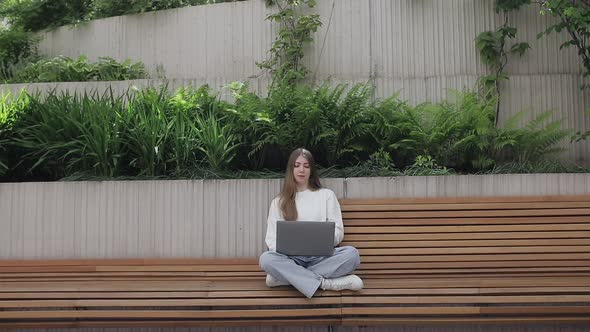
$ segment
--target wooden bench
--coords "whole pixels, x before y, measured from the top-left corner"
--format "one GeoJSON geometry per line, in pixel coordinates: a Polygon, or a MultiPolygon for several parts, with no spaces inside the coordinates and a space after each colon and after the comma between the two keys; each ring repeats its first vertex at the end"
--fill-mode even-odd
{"type": "Polygon", "coordinates": [[[362,265],[358,273],[365,281],[365,288],[361,293],[343,292],[342,309],[343,324],[358,325],[427,322],[557,322],[590,321],[590,196],[545,197],[346,200],[342,202],[343,217],[346,221],[346,244],[355,245],[361,251],[362,265]]]}
{"type": "Polygon", "coordinates": [[[346,232],[344,244],[355,245],[361,251],[362,263],[357,273],[364,279],[365,289],[359,292],[321,292],[308,300],[291,287],[267,288],[256,258],[188,259],[14,260],[0,260],[0,327],[51,327],[200,326],[291,325],[352,325],[461,322],[590,322],[590,195],[544,197],[341,200],[346,232]]]}
{"type": "Polygon", "coordinates": [[[0,261],[0,327],[32,328],[37,327],[69,327],[92,326],[110,327],[135,326],[216,326],[337,324],[341,322],[340,294],[336,292],[325,292],[309,301],[293,288],[271,289],[264,284],[265,275],[258,266],[257,258],[239,259],[156,259],[92,260],[0,261]]]}

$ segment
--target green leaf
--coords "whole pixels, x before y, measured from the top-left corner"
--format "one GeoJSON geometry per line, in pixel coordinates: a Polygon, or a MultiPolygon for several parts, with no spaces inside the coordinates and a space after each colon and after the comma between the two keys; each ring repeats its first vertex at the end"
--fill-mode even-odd
{"type": "Polygon", "coordinates": [[[510,52],[512,52],[516,53],[520,56],[522,56],[527,50],[531,48],[529,44],[525,42],[521,42],[523,43],[518,43],[513,45],[511,48],[510,52]]]}

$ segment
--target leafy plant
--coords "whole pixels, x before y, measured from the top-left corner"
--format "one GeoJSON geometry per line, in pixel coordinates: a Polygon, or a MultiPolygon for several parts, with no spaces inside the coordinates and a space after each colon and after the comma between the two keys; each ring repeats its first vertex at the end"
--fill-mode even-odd
{"type": "Polygon", "coordinates": [[[92,69],[93,80],[102,81],[130,80],[148,78],[148,76],[144,65],[140,62],[133,62],[129,59],[128,59],[121,63],[109,57],[99,57],[98,62],[91,65],[92,69]]]}
{"type": "Polygon", "coordinates": [[[252,147],[249,156],[258,156],[263,159],[271,152],[276,156],[280,156],[281,163],[277,164],[269,163],[274,168],[282,168],[286,155],[294,148],[304,146],[313,151],[318,152],[318,162],[333,165],[349,165],[359,161],[358,154],[365,153],[363,145],[367,143],[363,140],[370,137],[367,113],[370,107],[371,87],[361,84],[348,89],[347,85],[333,88],[322,86],[314,88],[283,83],[273,89],[266,99],[252,98],[240,100],[241,128],[250,120],[253,125],[249,139],[255,139],[248,144],[252,147]]]}
{"type": "Polygon", "coordinates": [[[127,129],[125,141],[128,150],[127,161],[131,168],[137,170],[139,175],[155,176],[167,174],[168,148],[167,140],[174,127],[174,123],[169,114],[168,91],[164,88],[159,89],[149,88],[138,92],[130,101],[127,106],[125,114],[125,126],[127,129]]]}
{"type": "Polygon", "coordinates": [[[301,85],[283,85],[266,98],[247,92],[247,85],[234,84],[235,104],[222,101],[205,86],[196,89],[183,89],[171,94],[166,87],[131,91],[121,97],[113,97],[112,93],[78,95],[51,93],[47,96],[25,95],[0,100],[0,172],[5,174],[3,180],[35,180],[169,177],[176,178],[197,177],[210,178],[243,177],[259,174],[261,169],[283,169],[288,153],[295,147],[305,146],[314,151],[323,173],[342,176],[401,175],[396,165],[408,175],[431,175],[458,172],[495,172],[505,165],[541,163],[563,148],[558,144],[572,132],[561,129],[561,121],[550,121],[551,113],[545,113],[521,127],[522,113],[511,118],[503,128],[495,128],[493,121],[495,101],[470,91],[456,92],[452,98],[440,103],[427,103],[412,107],[395,96],[377,104],[370,101],[371,89],[366,86],[313,87],[301,85]]]}
{"type": "Polygon", "coordinates": [[[533,163],[538,162],[564,150],[564,148],[557,146],[562,140],[571,134],[571,130],[562,129],[562,120],[549,121],[553,114],[550,110],[540,114],[523,127],[518,127],[518,123],[524,114],[524,112],[520,112],[507,121],[504,127],[500,132],[499,136],[509,137],[510,143],[504,144],[511,154],[511,160],[515,160],[519,163],[533,163]]]}
{"type": "MultiPolygon", "coordinates": [[[[404,101],[400,100],[397,94],[379,103],[368,109],[368,115],[370,126],[369,130],[374,146],[387,152],[392,158],[394,163],[402,165],[406,165],[412,157],[407,157],[402,153],[400,153],[399,142],[404,139],[409,129],[408,124],[404,119],[405,115],[411,107],[404,101]]],[[[370,152],[374,152],[376,149],[369,149],[370,152]]]]}
{"type": "Polygon", "coordinates": [[[256,64],[262,69],[269,70],[273,77],[273,82],[272,86],[283,83],[292,83],[306,76],[308,72],[307,68],[300,63],[304,55],[304,45],[313,41],[312,35],[322,25],[319,15],[315,14],[305,15],[298,13],[298,7],[302,5],[306,5],[311,8],[316,5],[316,0],[266,0],[266,5],[276,5],[279,10],[276,14],[271,14],[267,16],[267,20],[279,23],[280,28],[270,50],[270,59],[256,64]]]}
{"type": "MultiPolygon", "coordinates": [[[[542,32],[538,34],[538,38],[553,33],[567,32],[569,39],[560,45],[560,49],[568,48],[573,46],[577,48],[578,54],[585,69],[584,73],[584,77],[590,76],[590,46],[587,41],[590,36],[590,2],[587,0],[548,0],[542,1],[520,0],[496,0],[496,7],[498,11],[505,11],[516,10],[525,5],[537,2],[540,6],[540,15],[552,15],[557,18],[558,22],[552,24],[542,32]]],[[[580,88],[585,89],[590,87],[590,84],[585,84],[580,88]]]]}
{"type": "Polygon", "coordinates": [[[20,70],[10,81],[11,83],[24,82],[67,82],[128,80],[146,78],[147,74],[143,64],[140,62],[134,63],[129,60],[119,63],[113,59],[108,57],[101,57],[97,63],[88,63],[88,59],[85,55],[74,59],[64,56],[58,56],[51,59],[43,59],[36,62],[30,63],[20,70]]]}
{"type": "MultiPolygon", "coordinates": [[[[508,18],[506,15],[504,24],[495,31],[486,31],[479,34],[476,39],[476,47],[479,49],[483,62],[491,68],[492,74],[481,77],[480,80],[486,93],[489,89],[495,91],[497,102],[495,116],[495,122],[496,126],[499,117],[500,105],[500,81],[509,78],[504,73],[504,69],[508,61],[509,54],[517,54],[521,56],[531,47],[527,42],[513,43],[509,50],[505,50],[507,39],[513,39],[516,37],[517,29],[508,25],[508,18]]],[[[506,4],[500,8],[509,9],[516,8],[506,4]]]]}
{"type": "MultiPolygon", "coordinates": [[[[544,35],[548,35],[553,32],[567,31],[570,39],[561,45],[559,49],[568,48],[572,46],[576,47],[580,58],[585,69],[584,77],[590,76],[590,44],[587,43],[590,36],[590,2],[586,1],[568,0],[549,0],[547,1],[542,1],[541,10],[542,15],[550,15],[559,18],[560,21],[550,26],[543,32],[538,35],[539,38],[544,35]]],[[[590,84],[583,84],[582,89],[590,87],[590,84]]]]}
{"type": "Polygon", "coordinates": [[[8,93],[1,96],[0,101],[0,177],[4,175],[9,170],[15,156],[11,154],[11,147],[9,146],[12,141],[12,132],[13,126],[18,116],[20,111],[28,101],[27,95],[23,93],[19,94],[15,99],[11,93],[8,93]]]}
{"type": "Polygon", "coordinates": [[[0,16],[6,19],[10,26],[21,29],[25,31],[37,31],[69,24],[77,23],[85,20],[92,6],[92,0],[5,0],[0,5],[0,16]]]}
{"type": "Polygon", "coordinates": [[[176,8],[188,6],[201,5],[215,3],[228,2],[237,0],[122,0],[118,1],[110,0],[92,0],[92,6],[88,17],[92,19],[132,14],[176,8]]]}
{"type": "Polygon", "coordinates": [[[216,171],[227,169],[235,156],[237,145],[236,140],[229,125],[222,125],[220,119],[217,118],[214,111],[210,111],[206,116],[198,115],[195,119],[195,124],[197,127],[196,134],[199,140],[198,149],[203,152],[205,156],[205,160],[212,169],[216,171]]]}
{"type": "Polygon", "coordinates": [[[28,104],[24,109],[13,131],[15,146],[23,150],[23,159],[29,160],[26,164],[27,172],[32,173],[40,169],[43,175],[47,172],[56,178],[81,173],[91,174],[101,176],[115,176],[119,174],[119,162],[122,151],[120,112],[122,108],[122,97],[116,98],[111,93],[100,96],[96,94],[79,96],[73,95],[51,93],[43,99],[39,96],[27,96],[30,100],[28,104]]]}
{"type": "Polygon", "coordinates": [[[392,157],[395,164],[404,167],[414,164],[417,155],[429,155],[445,165],[462,169],[479,169],[490,165],[490,153],[494,132],[493,115],[495,102],[493,98],[481,98],[477,93],[469,92],[455,92],[453,100],[445,101],[437,104],[429,103],[424,103],[412,108],[405,102],[394,96],[377,105],[369,110],[370,132],[374,139],[374,145],[385,149],[392,157]]]}
{"type": "Polygon", "coordinates": [[[232,94],[236,98],[235,105],[229,105],[221,110],[224,112],[224,121],[233,128],[233,133],[240,144],[236,151],[236,159],[240,162],[239,166],[251,168],[257,170],[264,168],[279,168],[281,156],[276,156],[274,143],[278,143],[272,137],[275,127],[273,123],[266,99],[248,91],[247,84],[233,83],[232,94]]]}
{"type": "Polygon", "coordinates": [[[453,127],[455,132],[451,137],[448,150],[439,157],[447,165],[467,170],[476,170],[489,169],[495,164],[496,154],[498,149],[497,132],[494,121],[494,111],[497,104],[497,96],[483,97],[474,92],[453,92],[454,100],[442,102],[443,107],[447,108],[456,123],[453,127]]]}
{"type": "Polygon", "coordinates": [[[523,6],[530,3],[532,1],[530,0],[496,0],[496,2],[495,6],[496,12],[507,12],[520,9],[523,6]]]}
{"type": "Polygon", "coordinates": [[[18,29],[14,29],[0,28],[0,80],[6,81],[12,78],[19,69],[23,67],[23,63],[27,63],[36,59],[37,53],[37,46],[39,38],[28,32],[18,29]]]}
{"type": "Polygon", "coordinates": [[[196,5],[225,2],[235,0],[123,0],[119,1],[111,0],[5,0],[0,5],[0,16],[5,18],[12,27],[21,29],[25,31],[39,31],[66,25],[75,24],[94,19],[131,14],[196,5]]]}
{"type": "Polygon", "coordinates": [[[514,174],[547,173],[586,173],[590,172],[590,168],[574,165],[567,165],[555,160],[544,160],[536,162],[527,162],[523,163],[514,161],[496,165],[493,169],[484,173],[489,174],[514,174]]]}
{"type": "Polygon", "coordinates": [[[404,170],[404,175],[416,176],[443,175],[452,174],[453,172],[445,167],[439,166],[436,162],[431,156],[427,155],[427,156],[420,155],[416,157],[415,162],[404,170]]]}
{"type": "Polygon", "coordinates": [[[391,171],[394,170],[394,164],[390,154],[382,147],[376,152],[370,155],[368,160],[366,161],[365,165],[379,169],[391,171]]]}
{"type": "Polygon", "coordinates": [[[176,174],[183,174],[186,167],[198,167],[197,162],[202,160],[215,171],[219,172],[227,170],[235,157],[236,151],[239,146],[238,139],[234,133],[234,129],[231,123],[227,123],[226,118],[228,114],[224,112],[228,105],[216,99],[215,95],[210,94],[209,87],[205,85],[196,90],[190,89],[181,89],[169,100],[173,110],[173,122],[172,133],[169,140],[171,156],[168,161],[174,161],[176,174]]]}
{"type": "Polygon", "coordinates": [[[319,128],[319,132],[314,135],[318,139],[317,143],[323,147],[322,153],[326,156],[326,163],[332,165],[349,165],[357,162],[362,158],[366,158],[368,148],[372,142],[371,138],[371,127],[369,121],[369,111],[373,106],[371,101],[373,90],[368,84],[356,84],[347,91],[348,86],[340,85],[332,89],[324,86],[316,90],[316,103],[320,109],[323,118],[324,128],[319,128]]]}
{"type": "Polygon", "coordinates": [[[580,131],[576,132],[571,138],[571,142],[579,142],[585,140],[589,137],[590,137],[590,130],[589,130],[585,132],[580,131]]]}
{"type": "Polygon", "coordinates": [[[203,112],[203,107],[209,107],[210,100],[209,89],[206,85],[196,90],[185,88],[181,88],[170,98],[169,103],[171,107],[172,126],[168,142],[170,146],[169,151],[169,157],[165,158],[172,164],[175,174],[183,174],[187,168],[196,167],[196,162],[200,157],[198,156],[199,146],[198,129],[193,119],[203,112]]]}

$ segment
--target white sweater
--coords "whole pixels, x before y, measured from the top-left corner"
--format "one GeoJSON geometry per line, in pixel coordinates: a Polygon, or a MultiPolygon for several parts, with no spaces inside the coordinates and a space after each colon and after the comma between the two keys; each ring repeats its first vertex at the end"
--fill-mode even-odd
{"type": "MultiPolygon", "coordinates": [[[[296,193],[296,205],[298,216],[298,221],[316,221],[320,222],[325,221],[335,222],[335,227],[334,246],[337,246],[342,240],[344,236],[344,231],[340,207],[339,203],[334,192],[329,189],[322,188],[316,191],[307,190],[296,193]]],[[[276,251],[276,221],[284,219],[280,210],[279,197],[276,197],[271,203],[267,223],[267,229],[265,241],[270,251],[276,251]]]]}

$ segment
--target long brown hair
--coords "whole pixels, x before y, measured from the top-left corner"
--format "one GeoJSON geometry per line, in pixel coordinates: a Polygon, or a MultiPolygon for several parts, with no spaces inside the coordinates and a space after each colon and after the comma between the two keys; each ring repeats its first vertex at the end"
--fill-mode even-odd
{"type": "Polygon", "coordinates": [[[280,199],[280,209],[283,215],[283,218],[288,221],[295,221],[298,217],[295,200],[297,189],[297,184],[293,173],[296,159],[300,156],[303,156],[308,162],[310,166],[310,175],[308,183],[309,190],[315,191],[322,188],[313,156],[309,151],[303,148],[298,148],[291,153],[287,164],[285,178],[282,189],[279,195],[280,199]]]}

